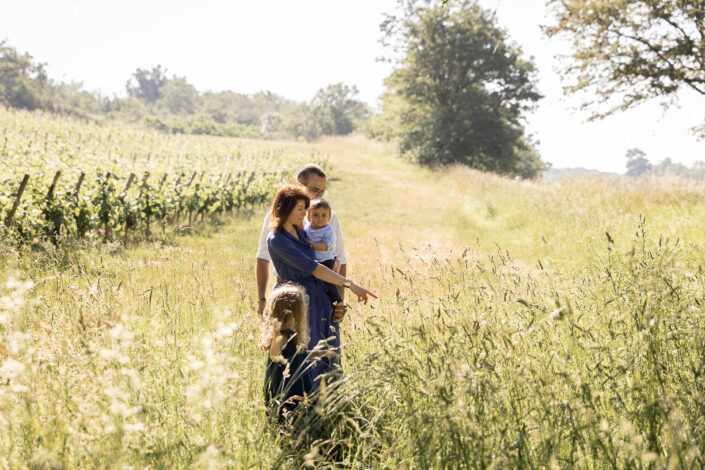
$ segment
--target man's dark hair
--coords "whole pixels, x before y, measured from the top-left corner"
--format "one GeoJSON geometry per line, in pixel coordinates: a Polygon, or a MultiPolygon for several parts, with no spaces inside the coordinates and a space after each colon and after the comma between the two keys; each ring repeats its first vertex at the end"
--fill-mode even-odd
{"type": "Polygon", "coordinates": [[[312,164],[307,164],[300,168],[297,177],[297,181],[305,186],[307,184],[309,176],[313,174],[326,179],[326,175],[323,169],[318,165],[310,163],[312,164]]]}

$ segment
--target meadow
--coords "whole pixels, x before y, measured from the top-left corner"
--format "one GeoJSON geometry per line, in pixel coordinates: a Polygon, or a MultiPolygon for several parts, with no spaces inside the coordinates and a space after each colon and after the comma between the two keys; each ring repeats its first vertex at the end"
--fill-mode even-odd
{"type": "MultiPolygon", "coordinates": [[[[702,249],[705,187],[674,180],[635,181],[590,179],[549,183],[513,180],[457,167],[434,172],[397,160],[388,146],[359,137],[327,138],[312,143],[248,141],[200,137],[157,137],[166,144],[221,149],[222,155],[247,145],[276,150],[296,163],[307,158],[324,158],[329,164],[329,197],[342,222],[349,261],[348,276],[373,290],[381,298],[367,306],[352,303],[342,327],[344,379],[326,388],[311,409],[285,436],[279,436],[265,420],[262,392],[265,356],[256,346],[262,326],[255,310],[254,254],[266,206],[258,206],[223,217],[219,223],[196,224],[189,232],[141,240],[124,247],[121,242],[2,244],[2,291],[0,301],[0,466],[11,468],[189,468],[702,468],[705,464],[705,297],[702,249]]],[[[208,166],[208,149],[197,158],[208,166]]],[[[97,128],[82,136],[107,132],[97,128]]]]}

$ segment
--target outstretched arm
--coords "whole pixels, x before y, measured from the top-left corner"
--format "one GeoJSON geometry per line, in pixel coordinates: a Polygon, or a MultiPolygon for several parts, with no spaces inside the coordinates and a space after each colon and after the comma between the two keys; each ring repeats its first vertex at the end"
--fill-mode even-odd
{"type": "MultiPolygon", "coordinates": [[[[337,286],[343,286],[346,281],[344,277],[323,265],[319,264],[313,271],[312,274],[316,277],[326,282],[328,282],[337,286]]],[[[370,291],[363,287],[351,281],[350,290],[358,297],[358,301],[362,301],[366,304],[368,300],[368,295],[374,298],[378,297],[370,291]]]]}

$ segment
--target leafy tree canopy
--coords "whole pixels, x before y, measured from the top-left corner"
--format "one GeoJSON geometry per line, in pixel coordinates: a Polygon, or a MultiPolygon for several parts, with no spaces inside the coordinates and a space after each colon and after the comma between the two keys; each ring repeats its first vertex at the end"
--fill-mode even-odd
{"type": "Polygon", "coordinates": [[[705,97],[705,0],[548,0],[554,23],[544,28],[548,36],[565,36],[573,43],[571,60],[564,70],[571,83],[565,88],[568,93],[585,92],[595,99],[587,97],[583,107],[592,111],[592,118],[600,118],[620,110],[625,110],[649,98],[671,96],[681,88],[688,88],[705,97]]]}
{"type": "Polygon", "coordinates": [[[157,99],[156,104],[174,114],[193,114],[200,102],[200,96],[198,90],[183,77],[172,77],[174,78],[165,80],[159,90],[160,97],[157,99]]]}
{"type": "Polygon", "coordinates": [[[391,49],[396,68],[385,82],[388,90],[384,100],[384,113],[394,113],[395,137],[402,153],[414,161],[427,165],[461,163],[482,170],[533,177],[546,167],[540,160],[530,140],[524,135],[523,116],[541,97],[535,85],[535,67],[531,61],[523,58],[521,49],[509,41],[504,31],[497,27],[491,14],[472,0],[453,1],[443,5],[435,1],[401,0],[401,16],[388,16],[381,28],[384,34],[383,43],[391,49]]]}
{"type": "Polygon", "coordinates": [[[166,75],[167,70],[162,68],[160,64],[150,70],[138,68],[133,74],[126,84],[126,89],[129,96],[141,99],[148,103],[154,103],[161,95],[160,90],[167,80],[166,75]]]}
{"type": "Polygon", "coordinates": [[[344,135],[349,134],[355,129],[355,122],[366,117],[369,113],[365,104],[355,99],[358,93],[356,86],[350,87],[342,83],[336,83],[319,90],[313,99],[311,104],[315,111],[320,114],[322,133],[326,135],[344,135]]]}
{"type": "Polygon", "coordinates": [[[10,46],[4,41],[0,41],[0,103],[9,106],[31,110],[36,109],[52,109],[52,99],[53,91],[52,84],[46,73],[44,64],[34,62],[31,55],[27,53],[22,54],[10,46]]]}
{"type": "Polygon", "coordinates": [[[633,177],[639,176],[648,173],[652,169],[652,165],[646,157],[646,153],[637,148],[632,148],[627,151],[626,156],[627,160],[626,167],[627,168],[626,175],[633,177]]]}

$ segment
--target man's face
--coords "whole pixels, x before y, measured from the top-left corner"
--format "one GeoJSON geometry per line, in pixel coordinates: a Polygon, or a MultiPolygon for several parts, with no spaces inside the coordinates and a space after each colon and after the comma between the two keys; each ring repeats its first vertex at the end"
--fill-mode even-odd
{"type": "Polygon", "coordinates": [[[321,198],[325,193],[327,189],[327,181],[325,177],[321,177],[314,174],[308,175],[308,180],[304,186],[312,199],[317,198],[321,198]]]}

